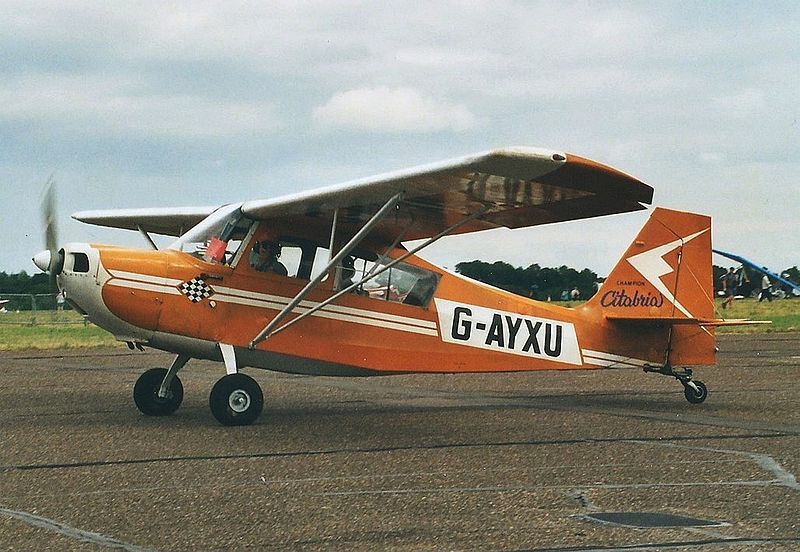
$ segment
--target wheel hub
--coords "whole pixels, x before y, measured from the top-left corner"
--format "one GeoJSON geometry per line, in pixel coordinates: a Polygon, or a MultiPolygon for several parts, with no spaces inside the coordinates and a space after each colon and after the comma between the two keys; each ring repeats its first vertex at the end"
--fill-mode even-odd
{"type": "Polygon", "coordinates": [[[251,403],[251,399],[249,394],[245,390],[237,389],[230,394],[228,402],[231,410],[237,413],[243,413],[248,409],[251,403]]]}

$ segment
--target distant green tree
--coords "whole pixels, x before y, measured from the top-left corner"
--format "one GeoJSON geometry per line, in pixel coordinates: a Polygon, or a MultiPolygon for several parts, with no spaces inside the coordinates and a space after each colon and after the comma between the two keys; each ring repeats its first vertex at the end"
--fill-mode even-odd
{"type": "Polygon", "coordinates": [[[455,268],[458,273],[468,277],[511,292],[531,298],[559,300],[568,296],[573,289],[578,289],[582,301],[590,298],[597,291],[598,285],[602,280],[597,274],[587,268],[580,271],[564,266],[556,268],[541,267],[537,264],[533,264],[524,269],[502,262],[488,263],[476,260],[474,261],[458,263],[455,268]]]}
{"type": "Polygon", "coordinates": [[[0,272],[0,294],[44,294],[51,293],[48,275],[42,273],[31,276],[24,271],[10,274],[4,272],[0,272]]]}

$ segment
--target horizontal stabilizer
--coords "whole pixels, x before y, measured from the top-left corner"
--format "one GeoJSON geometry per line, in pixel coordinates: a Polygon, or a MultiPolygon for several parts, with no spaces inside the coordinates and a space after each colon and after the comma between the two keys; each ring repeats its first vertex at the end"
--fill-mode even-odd
{"type": "Polygon", "coordinates": [[[696,318],[661,316],[625,316],[609,314],[604,317],[613,322],[637,324],[650,325],[667,325],[690,324],[698,325],[705,321],[696,318]]]}
{"type": "Polygon", "coordinates": [[[715,319],[717,320],[701,321],[699,325],[706,326],[712,326],[716,327],[725,326],[739,326],[750,325],[771,324],[772,322],[767,320],[767,321],[743,319],[715,319]]]}
{"type": "Polygon", "coordinates": [[[667,317],[625,316],[610,314],[605,316],[608,320],[615,322],[648,325],[697,325],[706,327],[735,326],[766,324],[770,324],[772,321],[757,321],[746,319],[708,319],[677,317],[667,317]]]}

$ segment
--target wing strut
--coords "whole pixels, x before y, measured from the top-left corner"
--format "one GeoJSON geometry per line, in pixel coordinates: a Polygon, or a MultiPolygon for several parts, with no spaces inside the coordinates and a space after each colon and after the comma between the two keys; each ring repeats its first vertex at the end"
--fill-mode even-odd
{"type": "Polygon", "coordinates": [[[389,212],[395,208],[402,199],[404,192],[399,192],[387,201],[345,246],[334,256],[330,260],[326,267],[301,290],[267,325],[249,344],[249,348],[253,349],[257,344],[266,339],[269,334],[311,291],[318,286],[328,273],[335,266],[359,244],[367,235],[389,212]]]}
{"type": "Polygon", "coordinates": [[[421,244],[413,248],[376,271],[371,271],[360,280],[341,290],[332,296],[271,332],[267,337],[274,335],[286,329],[297,322],[311,315],[369,280],[390,269],[399,263],[440,239],[451,233],[461,226],[483,215],[488,211],[488,207],[486,207],[452,225],[438,234],[426,240],[421,244]]]}
{"type": "Polygon", "coordinates": [[[330,263],[332,257],[334,249],[335,242],[335,238],[336,230],[338,222],[338,213],[340,209],[336,208],[333,213],[333,218],[331,228],[331,234],[330,238],[328,259],[330,263]]]}
{"type": "Polygon", "coordinates": [[[154,250],[158,250],[157,246],[147,231],[143,229],[142,225],[137,224],[137,228],[140,234],[145,238],[152,248],[154,250]]]}

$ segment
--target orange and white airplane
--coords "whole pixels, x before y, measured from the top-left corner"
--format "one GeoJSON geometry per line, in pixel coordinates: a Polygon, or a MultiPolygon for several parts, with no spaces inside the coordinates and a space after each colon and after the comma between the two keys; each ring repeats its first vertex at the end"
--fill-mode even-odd
{"type": "Polygon", "coordinates": [[[158,416],[174,413],[182,403],[183,389],[178,373],[192,357],[223,362],[227,373],[210,390],[210,410],[224,425],[246,425],[258,419],[264,398],[257,382],[239,371],[245,367],[315,375],[376,375],[380,374],[634,368],[678,378],[690,403],[700,403],[707,397],[707,387],[682,366],[715,363],[715,326],[726,322],[713,318],[710,217],[657,208],[594,298],[574,309],[528,299],[465,278],[426,262],[416,254],[441,237],[500,227],[517,228],[640,210],[652,201],[652,188],[631,176],[588,159],[552,150],[517,146],[269,200],[250,201],[213,208],[133,209],[81,212],[72,216],[86,223],[140,231],[150,242],[150,251],[82,243],[53,246],[34,257],[35,264],[52,275],[75,308],[131,347],[149,346],[177,354],[170,368],[154,368],[141,375],[134,388],[134,401],[143,414],[158,416]],[[157,250],[150,233],[180,237],[167,249],[157,250]],[[424,240],[409,250],[401,243],[424,240]]]}

